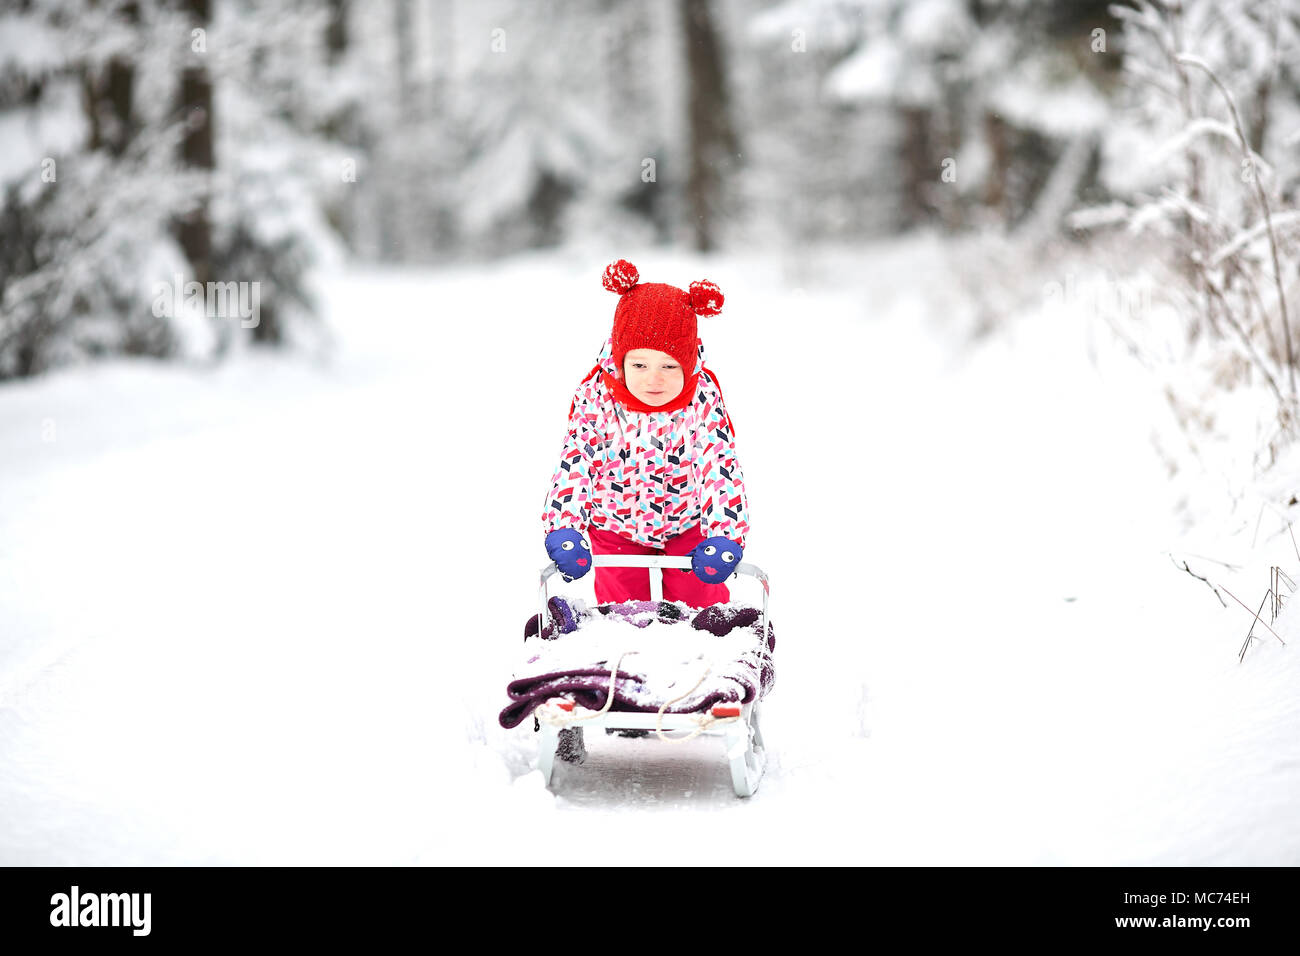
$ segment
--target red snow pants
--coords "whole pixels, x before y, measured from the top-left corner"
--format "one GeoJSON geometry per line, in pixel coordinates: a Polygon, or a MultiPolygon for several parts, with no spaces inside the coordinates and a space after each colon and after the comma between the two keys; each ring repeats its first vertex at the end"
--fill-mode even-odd
{"type": "MultiPolygon", "coordinates": [[[[665,542],[664,548],[658,549],[636,543],[614,533],[589,527],[587,531],[593,555],[608,554],[663,555],[684,556],[705,539],[697,526],[665,542]]],[[[645,568],[607,568],[597,567],[593,569],[596,602],[601,604],[650,599],[650,570],[645,568]]],[[[663,569],[663,599],[667,601],[681,601],[692,607],[701,608],[729,601],[729,590],[725,584],[704,582],[691,570],[663,569]]]]}

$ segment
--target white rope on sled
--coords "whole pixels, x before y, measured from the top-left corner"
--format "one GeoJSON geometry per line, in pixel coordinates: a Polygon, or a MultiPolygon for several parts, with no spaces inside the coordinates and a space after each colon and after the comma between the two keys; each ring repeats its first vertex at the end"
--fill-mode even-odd
{"type": "Polygon", "coordinates": [[[711,672],[711,664],[706,662],[706,669],[694,686],[678,697],[664,703],[660,708],[656,716],[656,733],[660,740],[667,742],[683,742],[693,739],[703,733],[711,726],[715,724],[731,722],[739,719],[738,715],[734,716],[719,718],[708,712],[696,718],[697,729],[684,737],[672,738],[665,735],[662,726],[662,718],[668,707],[672,704],[689,696],[701,685],[711,672]]]}
{"type": "MultiPolygon", "coordinates": [[[[688,735],[676,738],[668,737],[662,729],[662,719],[668,707],[694,693],[711,673],[711,664],[706,662],[706,668],[695,684],[689,690],[663,704],[657,713],[655,732],[662,741],[673,743],[689,741],[703,733],[711,726],[737,721],[739,716],[716,717],[710,712],[700,715],[691,715],[698,727],[688,735]]],[[[601,710],[582,715],[562,716],[563,712],[557,713],[551,708],[545,708],[540,718],[551,724],[566,728],[573,724],[595,719],[609,713],[614,700],[617,673],[624,657],[641,652],[634,650],[625,650],[618,657],[611,669],[609,688],[606,701],[601,710]]]]}

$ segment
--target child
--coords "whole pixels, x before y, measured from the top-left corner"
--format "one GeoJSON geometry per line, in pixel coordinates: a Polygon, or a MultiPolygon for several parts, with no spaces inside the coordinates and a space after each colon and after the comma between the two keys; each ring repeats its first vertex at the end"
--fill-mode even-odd
{"type": "MultiPolygon", "coordinates": [[[[612,330],[596,365],[578,387],[569,414],[568,433],[543,511],[546,550],[567,580],[579,578],[592,568],[591,554],[666,554],[692,557],[692,570],[668,570],[663,575],[663,599],[702,608],[730,600],[725,581],[739,564],[749,526],[747,502],[730,422],[716,376],[704,366],[704,350],[697,333],[697,315],[719,315],[724,298],[714,283],[692,282],[689,293],[669,285],[640,283],[636,268],[623,259],[605,269],[603,286],[620,295],[612,330]]],[[[602,568],[595,570],[595,594],[598,604],[650,599],[649,570],[641,568],[602,568]]]]}

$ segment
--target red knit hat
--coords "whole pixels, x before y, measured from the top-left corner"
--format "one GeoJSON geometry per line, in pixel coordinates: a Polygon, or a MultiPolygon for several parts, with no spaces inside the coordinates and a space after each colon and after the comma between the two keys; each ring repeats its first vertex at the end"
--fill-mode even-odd
{"type": "Polygon", "coordinates": [[[635,411],[666,411],[685,406],[693,398],[697,379],[695,368],[699,341],[696,321],[698,315],[712,316],[720,314],[724,298],[716,284],[705,280],[691,283],[689,293],[671,285],[660,283],[640,283],[637,269],[628,261],[620,259],[607,267],[603,277],[603,287],[621,295],[615,314],[612,336],[612,358],[621,375],[613,384],[617,398],[635,411]],[[653,349],[673,356],[682,366],[685,381],[682,393],[673,401],[661,406],[646,406],[629,393],[621,376],[626,353],[637,348],[653,349]]]}
{"type": "MultiPolygon", "coordinates": [[[[699,374],[694,371],[698,345],[696,317],[720,315],[724,298],[718,286],[706,280],[693,282],[688,292],[663,284],[639,284],[639,273],[630,262],[620,259],[608,266],[604,272],[603,286],[621,297],[616,309],[612,339],[612,357],[620,374],[627,351],[638,348],[651,348],[673,356],[683,367],[684,383],[681,393],[672,401],[660,406],[651,406],[633,396],[622,379],[613,377],[598,363],[583,379],[583,383],[597,375],[616,400],[632,411],[647,412],[666,412],[683,408],[694,400],[699,374]]],[[[707,367],[701,370],[706,372],[721,394],[718,376],[707,367]]],[[[728,414],[725,421],[734,436],[735,427],[728,414]]],[[[572,419],[576,397],[568,410],[572,419]]]]}

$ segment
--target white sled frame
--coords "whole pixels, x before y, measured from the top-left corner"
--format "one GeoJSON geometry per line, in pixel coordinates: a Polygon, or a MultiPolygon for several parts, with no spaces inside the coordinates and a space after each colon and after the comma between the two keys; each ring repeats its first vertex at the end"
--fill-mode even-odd
{"type": "MultiPolygon", "coordinates": [[[[548,788],[551,783],[560,731],[564,729],[661,730],[665,733],[695,733],[708,713],[670,714],[589,710],[558,699],[544,703],[536,713],[539,723],[539,769],[548,788]],[[561,702],[573,709],[561,708],[561,702]]],[[[742,705],[739,718],[722,719],[706,727],[698,735],[722,738],[735,792],[740,797],[753,796],[765,770],[766,754],[759,725],[759,700],[742,705]]],[[[593,555],[593,567],[645,567],[659,571],[651,574],[652,599],[661,600],[663,568],[692,568],[690,557],[659,555],[593,555]]],[[[741,562],[733,574],[752,576],[762,585],[763,593],[759,632],[765,644],[768,632],[768,603],[770,587],[767,575],[756,565],[741,562]]],[[[548,584],[551,577],[559,572],[557,565],[552,562],[541,570],[539,627],[547,620],[548,584]]]]}

